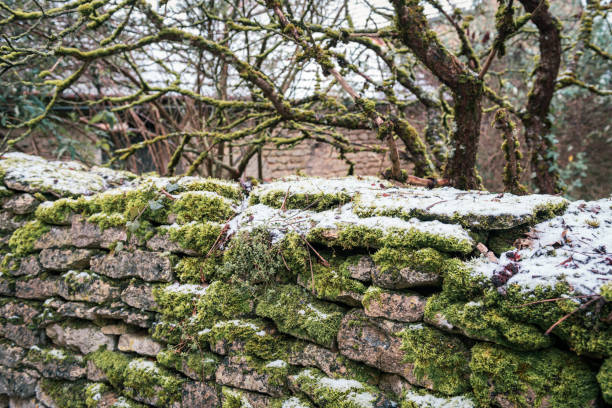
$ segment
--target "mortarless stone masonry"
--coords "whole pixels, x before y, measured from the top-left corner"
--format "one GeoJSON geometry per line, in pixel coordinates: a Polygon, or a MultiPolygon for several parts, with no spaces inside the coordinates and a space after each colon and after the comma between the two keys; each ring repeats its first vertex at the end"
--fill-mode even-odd
{"type": "Polygon", "coordinates": [[[248,192],[232,182],[195,178],[140,178],[130,174],[12,153],[0,158],[0,407],[210,407],[333,408],[602,407],[612,403],[612,330],[610,324],[612,289],[612,200],[570,203],[558,197],[503,195],[442,189],[399,188],[373,178],[304,179],[292,178],[258,186],[248,192]],[[476,248],[479,242],[493,251],[484,257],[476,248]],[[557,322],[549,336],[544,333],[557,322]]]}

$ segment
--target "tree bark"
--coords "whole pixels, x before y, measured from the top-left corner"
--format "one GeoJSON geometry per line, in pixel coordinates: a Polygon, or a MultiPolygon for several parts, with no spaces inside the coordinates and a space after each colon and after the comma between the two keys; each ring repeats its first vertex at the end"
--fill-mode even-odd
{"type": "Polygon", "coordinates": [[[445,176],[453,186],[462,189],[478,189],[482,188],[481,180],[475,168],[482,115],[482,98],[484,91],[482,82],[475,73],[468,68],[442,45],[434,32],[430,30],[427,20],[418,0],[392,0],[397,16],[397,27],[401,40],[426,67],[443,83],[451,89],[453,94],[455,113],[454,117],[456,128],[452,135],[451,146],[445,171],[445,176]]]}
{"type": "Polygon", "coordinates": [[[520,0],[527,12],[533,13],[532,20],[539,31],[539,43],[540,59],[535,71],[535,79],[527,102],[526,113],[521,119],[525,130],[525,137],[530,156],[531,167],[536,176],[535,183],[541,193],[555,194],[561,191],[559,184],[559,178],[554,152],[555,146],[550,136],[551,126],[548,116],[551,102],[555,89],[555,85],[559,70],[561,59],[560,23],[550,12],[546,1],[536,0],[520,0]]]}

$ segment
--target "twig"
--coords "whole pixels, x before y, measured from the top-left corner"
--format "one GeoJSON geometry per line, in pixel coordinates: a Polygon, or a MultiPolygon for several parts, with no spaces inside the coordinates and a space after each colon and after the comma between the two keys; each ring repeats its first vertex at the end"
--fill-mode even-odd
{"type": "Polygon", "coordinates": [[[583,304],[577,308],[560,319],[549,328],[545,333],[545,335],[549,335],[552,330],[564,321],[580,310],[584,309],[590,305],[592,303],[602,298],[602,297],[603,296],[599,295],[583,304]]]}

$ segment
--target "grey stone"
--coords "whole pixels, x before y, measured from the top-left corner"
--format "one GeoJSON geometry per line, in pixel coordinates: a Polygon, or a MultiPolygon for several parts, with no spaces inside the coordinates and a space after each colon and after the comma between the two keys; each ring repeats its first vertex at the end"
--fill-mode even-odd
{"type": "Polygon", "coordinates": [[[219,406],[219,398],[214,385],[210,385],[203,382],[185,382],[182,386],[182,391],[181,408],[192,408],[215,407],[219,406]]]}
{"type": "Polygon", "coordinates": [[[370,297],[366,297],[367,301],[364,301],[364,306],[365,314],[370,317],[382,317],[387,319],[405,322],[416,322],[422,320],[426,303],[426,298],[415,294],[407,294],[383,290],[370,297]]]}
{"type": "Polygon", "coordinates": [[[0,232],[11,232],[16,230],[25,224],[28,220],[20,219],[16,218],[11,212],[7,211],[0,211],[0,232]]]}
{"type": "Polygon", "coordinates": [[[73,242],[73,245],[83,248],[103,248],[107,249],[111,247],[111,245],[119,241],[127,241],[127,233],[125,229],[113,227],[107,228],[102,231],[98,225],[85,221],[80,215],[72,216],[71,234],[73,242]]]}
{"type": "Polygon", "coordinates": [[[313,344],[308,343],[302,348],[298,348],[290,352],[288,358],[288,364],[307,367],[316,367],[323,371],[327,376],[336,378],[343,377],[350,373],[348,367],[341,361],[343,360],[342,356],[338,353],[313,344]]]}
{"type": "MultiPolygon", "coordinates": [[[[45,407],[52,408],[59,408],[55,402],[50,395],[47,394],[42,388],[39,383],[36,388],[36,399],[42,403],[45,407]]],[[[39,406],[36,408],[40,408],[40,404],[39,406]]]]}
{"type": "Polygon", "coordinates": [[[72,245],[72,239],[70,229],[63,227],[52,226],[49,231],[45,233],[36,240],[34,244],[34,248],[38,250],[53,248],[58,248],[67,247],[72,245]]]}
{"type": "Polygon", "coordinates": [[[87,360],[86,365],[86,378],[91,381],[102,381],[106,382],[108,380],[106,376],[102,370],[96,366],[94,362],[91,360],[87,360]]]}
{"type": "Polygon", "coordinates": [[[375,285],[383,288],[392,289],[402,289],[415,287],[432,286],[437,286],[441,284],[442,280],[442,276],[437,273],[419,271],[408,268],[403,268],[399,270],[383,272],[377,267],[372,270],[372,280],[375,285]]]}
{"type": "Polygon", "coordinates": [[[119,302],[112,303],[108,306],[94,306],[83,303],[75,302],[64,302],[55,298],[46,305],[55,310],[56,313],[65,317],[75,317],[81,319],[90,320],[107,319],[120,320],[126,323],[140,327],[147,328],[151,327],[155,317],[151,314],[127,307],[123,303],[119,302]]]}
{"type": "Polygon", "coordinates": [[[44,377],[62,379],[73,381],[84,377],[86,373],[86,369],[82,357],[59,349],[43,349],[31,348],[23,364],[34,368],[44,377]]]}
{"type": "MultiPolygon", "coordinates": [[[[225,391],[240,397],[242,401],[246,401],[252,408],[268,408],[272,405],[272,400],[269,396],[253,392],[251,392],[239,389],[235,389],[227,387],[225,391]]],[[[222,404],[225,404],[226,399],[226,395],[224,393],[222,396],[222,404]]],[[[249,406],[244,404],[243,406],[249,406]]]]}
{"type": "Polygon", "coordinates": [[[20,298],[27,299],[46,299],[54,296],[58,294],[60,289],[60,280],[57,278],[50,278],[42,279],[38,277],[26,280],[19,280],[15,282],[15,295],[20,298]]]}
{"type": "Polygon", "coordinates": [[[15,214],[22,215],[32,213],[40,203],[35,197],[27,193],[15,195],[9,199],[4,203],[3,208],[8,210],[15,214]]]}
{"type": "Polygon", "coordinates": [[[412,364],[403,362],[403,353],[401,349],[401,341],[395,334],[406,328],[406,324],[377,319],[368,318],[362,310],[355,309],[344,316],[338,335],[338,343],[341,354],[352,360],[361,362],[385,372],[400,375],[410,383],[431,389],[432,383],[429,379],[425,378],[419,380],[414,373],[414,368],[412,364]]]}
{"type": "Polygon", "coordinates": [[[157,309],[157,305],[153,296],[153,287],[146,284],[131,283],[121,294],[121,300],[128,305],[138,309],[154,311],[157,309]]]}
{"type": "Polygon", "coordinates": [[[412,385],[404,379],[398,375],[394,374],[382,374],[378,386],[382,391],[392,394],[398,397],[402,396],[405,392],[415,389],[412,385]]]}
{"type": "Polygon", "coordinates": [[[128,333],[132,330],[130,327],[123,323],[115,323],[117,324],[112,324],[101,327],[101,329],[102,333],[112,335],[120,335],[128,333]]]}
{"type": "Polygon", "coordinates": [[[44,340],[44,335],[42,331],[30,329],[27,325],[20,324],[5,323],[0,326],[0,336],[10,340],[22,347],[28,347],[41,344],[44,340]]]}
{"type": "Polygon", "coordinates": [[[17,370],[9,368],[3,368],[3,373],[0,377],[0,394],[5,394],[10,397],[27,398],[34,396],[37,382],[38,374],[34,371],[29,369],[21,370],[17,370]]]}
{"type": "Polygon", "coordinates": [[[25,275],[30,276],[34,276],[39,274],[42,270],[41,266],[36,256],[29,256],[20,260],[19,267],[14,271],[8,270],[14,276],[23,276],[25,275]]]}
{"type": "Polygon", "coordinates": [[[60,271],[65,271],[73,269],[77,270],[82,269],[86,269],[89,267],[90,259],[96,253],[91,250],[85,249],[44,249],[40,254],[40,262],[45,269],[60,271]]]}
{"type": "Polygon", "coordinates": [[[283,396],[283,387],[271,383],[269,374],[259,372],[251,366],[246,358],[241,356],[229,356],[217,367],[215,377],[218,384],[225,385],[266,394],[273,396],[283,396]]]}
{"type": "Polygon", "coordinates": [[[7,343],[0,343],[0,366],[6,366],[4,367],[14,368],[21,363],[21,361],[25,355],[26,351],[21,347],[7,343]]]}
{"type": "Polygon", "coordinates": [[[37,401],[37,399],[33,397],[29,398],[22,398],[12,397],[9,399],[9,403],[8,407],[11,408],[41,408],[41,404],[37,401]]]}
{"type": "Polygon", "coordinates": [[[133,252],[123,251],[118,251],[111,255],[102,255],[94,257],[91,262],[91,267],[92,271],[117,279],[132,277],[137,277],[147,281],[153,282],[157,281],[168,282],[172,281],[171,263],[168,257],[162,254],[137,250],[133,252]]]}
{"type": "Polygon", "coordinates": [[[154,251],[160,251],[164,252],[166,251],[174,253],[178,253],[193,256],[201,255],[197,251],[189,249],[182,248],[179,244],[171,240],[169,237],[170,236],[157,234],[149,239],[146,243],[147,248],[154,251]]]}
{"type": "Polygon", "coordinates": [[[367,256],[362,256],[359,260],[356,265],[349,265],[347,268],[350,274],[351,278],[359,280],[365,282],[371,281],[372,271],[377,267],[371,257],[367,256]]]}
{"type": "Polygon", "coordinates": [[[121,351],[128,352],[132,352],[143,355],[152,356],[156,356],[161,351],[162,347],[159,343],[155,341],[150,337],[146,335],[133,333],[126,333],[119,336],[118,349],[121,351]]]}
{"type": "Polygon", "coordinates": [[[76,348],[83,354],[87,354],[95,351],[102,346],[106,346],[107,350],[114,350],[116,342],[115,337],[103,334],[96,326],[90,325],[86,325],[73,327],[68,325],[64,326],[58,324],[54,324],[46,328],[46,333],[56,344],[67,347],[76,348]]]}
{"type": "Polygon", "coordinates": [[[95,274],[84,272],[78,272],[70,271],[61,276],[58,294],[65,299],[72,301],[82,301],[95,303],[99,304],[119,299],[121,291],[119,287],[114,286],[102,278],[95,274]]]}

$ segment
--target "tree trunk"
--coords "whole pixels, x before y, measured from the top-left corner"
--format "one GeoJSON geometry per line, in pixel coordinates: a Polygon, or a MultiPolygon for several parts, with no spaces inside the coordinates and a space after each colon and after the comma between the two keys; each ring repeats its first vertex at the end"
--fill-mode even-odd
{"type": "Polygon", "coordinates": [[[520,0],[527,12],[533,13],[532,20],[539,30],[539,41],[540,59],[535,71],[535,77],[526,108],[526,114],[522,118],[527,146],[529,150],[532,171],[536,173],[535,183],[541,193],[547,193],[551,194],[560,192],[559,177],[554,152],[555,146],[550,136],[551,126],[548,116],[551,102],[555,89],[555,83],[558,75],[561,59],[560,23],[556,18],[551,15],[547,3],[540,0],[520,0]]]}

